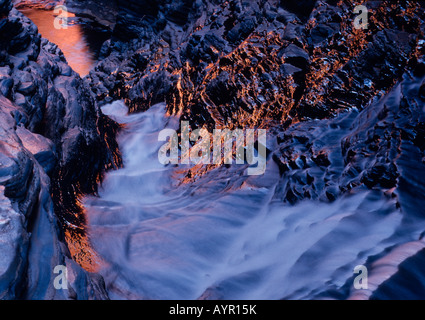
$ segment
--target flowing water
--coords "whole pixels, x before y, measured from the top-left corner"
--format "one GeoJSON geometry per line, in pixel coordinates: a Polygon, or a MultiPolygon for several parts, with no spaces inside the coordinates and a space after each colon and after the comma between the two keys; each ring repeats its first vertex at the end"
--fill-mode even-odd
{"type": "MultiPolygon", "coordinates": [[[[108,173],[100,191],[100,197],[87,197],[84,201],[89,223],[88,228],[92,245],[104,262],[99,272],[104,276],[111,299],[205,299],[212,298],[235,299],[280,299],[339,298],[331,290],[344,291],[347,298],[367,298],[375,287],[396,271],[400,254],[405,258],[405,250],[386,258],[386,250],[404,242],[413,254],[425,246],[422,242],[414,241],[415,232],[408,234],[399,232],[404,223],[402,213],[378,191],[361,191],[338,199],[332,203],[323,203],[310,200],[293,206],[282,203],[273,197],[278,182],[279,172],[273,161],[268,161],[266,173],[261,176],[246,176],[244,168],[236,165],[215,168],[192,183],[182,179],[184,166],[162,166],[158,160],[158,151],[161,145],[157,140],[160,129],[177,127],[177,118],[166,116],[164,104],[156,105],[144,113],[127,115],[127,108],[122,102],[116,102],[103,108],[103,112],[126,126],[119,137],[125,165],[123,169],[108,173]],[[381,262],[379,272],[371,271],[370,290],[359,293],[353,287],[353,269],[374,255],[381,262]]],[[[419,230],[424,227],[422,223],[415,226],[419,230]]]]}
{"type": "Polygon", "coordinates": [[[68,12],[69,20],[67,28],[63,28],[59,29],[55,28],[54,22],[57,15],[51,10],[44,10],[28,8],[23,8],[19,10],[37,25],[39,32],[42,36],[58,46],[62,51],[69,65],[82,77],[86,76],[97,61],[97,57],[102,43],[108,39],[108,33],[104,30],[93,28],[87,24],[80,23],[73,19],[74,15],[68,12]]]}

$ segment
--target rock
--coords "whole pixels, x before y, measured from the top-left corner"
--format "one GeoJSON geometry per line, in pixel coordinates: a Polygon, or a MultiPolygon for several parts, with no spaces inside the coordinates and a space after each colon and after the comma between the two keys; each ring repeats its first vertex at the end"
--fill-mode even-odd
{"type": "MultiPolygon", "coordinates": [[[[9,13],[7,18],[0,16],[1,67],[0,72],[0,200],[0,234],[1,250],[4,255],[0,267],[0,299],[108,299],[101,277],[90,274],[74,261],[64,237],[67,215],[77,217],[82,213],[75,209],[71,214],[68,206],[77,201],[76,193],[93,193],[105,168],[114,166],[119,157],[116,149],[111,154],[108,150],[107,140],[116,148],[112,121],[108,128],[98,128],[97,123],[108,123],[102,116],[88,86],[67,64],[62,52],[56,46],[41,38],[35,25],[16,10],[10,8],[10,1],[0,4],[0,15],[2,8],[9,13]],[[54,268],[58,265],[65,265],[73,276],[69,291],[59,291],[53,288],[54,268]],[[75,172],[74,167],[81,166],[82,161],[87,171],[75,172]],[[46,256],[50,259],[39,259],[46,256]]],[[[76,224],[84,224],[84,217],[71,221],[76,224]]]]}
{"type": "Polygon", "coordinates": [[[6,97],[9,97],[11,93],[11,90],[14,84],[14,82],[13,78],[9,77],[0,80],[0,93],[6,97]]]}
{"type": "MultiPolygon", "coordinates": [[[[276,163],[280,174],[272,199],[294,205],[305,199],[328,202],[363,191],[385,197],[408,218],[423,216],[424,128],[423,102],[425,98],[423,72],[423,4],[410,3],[408,11],[404,6],[387,7],[383,2],[369,3],[373,16],[368,30],[354,30],[352,24],[354,4],[346,1],[287,1],[283,0],[223,1],[208,0],[188,1],[126,1],[121,3],[104,0],[70,0],[66,3],[77,12],[113,28],[113,38],[102,47],[102,59],[84,80],[71,71],[58,47],[39,37],[33,25],[14,9],[7,18],[0,16],[0,91],[9,97],[1,105],[8,120],[3,139],[16,148],[10,151],[6,143],[0,154],[0,180],[10,204],[5,202],[4,224],[14,226],[7,238],[11,245],[0,276],[0,288],[13,287],[12,293],[2,293],[5,298],[19,296],[18,285],[28,276],[27,297],[58,297],[49,287],[49,272],[53,264],[62,263],[69,267],[73,276],[73,289],[66,298],[107,298],[100,277],[83,272],[64,248],[54,215],[61,225],[75,224],[83,233],[85,222],[74,194],[94,194],[104,168],[115,168],[120,165],[119,152],[115,138],[119,125],[99,113],[99,106],[115,100],[125,100],[132,112],[142,112],[159,102],[166,102],[169,114],[179,114],[194,127],[267,128],[275,144],[269,160],[276,163]],[[36,260],[42,254],[55,251],[52,263],[36,260]],[[29,267],[11,275],[9,267],[27,263],[29,267]],[[31,214],[34,222],[32,237],[25,223],[31,214]]],[[[221,296],[213,286],[201,298],[221,296]]],[[[10,2],[4,0],[0,5],[0,12],[9,12],[10,2]]]]}
{"type": "Polygon", "coordinates": [[[307,61],[309,58],[309,54],[303,49],[298,46],[293,44],[289,44],[287,47],[282,50],[282,54],[281,55],[286,58],[294,58],[298,57],[303,59],[307,61]]]}
{"type": "Polygon", "coordinates": [[[21,140],[23,145],[35,158],[42,167],[47,174],[51,174],[56,164],[57,158],[56,160],[55,147],[51,141],[40,135],[32,133],[28,130],[21,126],[16,127],[16,133],[21,140]]]}
{"type": "Polygon", "coordinates": [[[77,14],[80,16],[89,18],[102,25],[111,29],[115,26],[116,20],[116,15],[118,8],[117,9],[118,2],[114,1],[106,0],[65,0],[64,3],[69,11],[77,14]]]}
{"type": "Polygon", "coordinates": [[[0,78],[1,80],[7,78],[11,75],[11,68],[8,66],[4,66],[6,67],[0,67],[0,78]]]}
{"type": "Polygon", "coordinates": [[[419,89],[419,95],[421,99],[425,101],[425,82],[424,85],[423,83],[419,89]]]}
{"type": "Polygon", "coordinates": [[[302,72],[302,69],[296,67],[288,63],[289,64],[285,64],[281,66],[284,75],[288,76],[293,75],[293,74],[298,72],[302,72]]]}
{"type": "Polygon", "coordinates": [[[301,20],[305,22],[309,17],[316,3],[316,0],[309,0],[293,1],[281,0],[280,2],[280,6],[281,6],[285,9],[296,14],[301,20]]]}
{"type": "Polygon", "coordinates": [[[25,252],[28,246],[29,234],[25,231],[24,222],[21,215],[13,209],[12,205],[9,199],[4,196],[4,186],[0,186],[0,250],[2,253],[2,258],[0,264],[0,299],[15,299],[19,293],[21,281],[24,273],[22,268],[25,263],[25,252]]]}
{"type": "Polygon", "coordinates": [[[0,0],[0,17],[2,16],[6,16],[12,8],[12,5],[11,0],[0,0]]]}

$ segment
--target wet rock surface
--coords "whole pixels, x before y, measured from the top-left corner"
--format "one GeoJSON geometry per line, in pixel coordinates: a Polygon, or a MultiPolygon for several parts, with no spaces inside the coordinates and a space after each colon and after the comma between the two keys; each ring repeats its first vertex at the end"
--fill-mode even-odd
{"type": "MultiPolygon", "coordinates": [[[[423,217],[425,157],[424,80],[425,75],[424,46],[425,16],[423,3],[400,1],[365,1],[370,10],[368,30],[353,28],[354,6],[350,1],[217,1],[209,0],[187,1],[69,1],[65,3],[78,14],[89,17],[112,28],[112,38],[102,46],[101,60],[84,80],[70,69],[57,46],[40,37],[34,24],[11,7],[10,1],[0,1],[0,93],[2,141],[0,164],[0,235],[7,245],[1,251],[7,253],[0,266],[0,298],[107,298],[102,279],[98,275],[86,272],[73,259],[83,265],[88,259],[83,249],[70,253],[63,238],[70,230],[83,237],[85,223],[77,197],[86,194],[95,194],[104,170],[120,167],[121,161],[115,138],[119,125],[100,113],[99,106],[122,98],[133,112],[141,112],[165,100],[169,114],[177,114],[193,126],[240,128],[255,127],[268,129],[272,145],[268,158],[279,168],[279,181],[272,200],[293,205],[307,199],[330,203],[343,196],[365,190],[377,191],[407,217],[423,217]],[[71,293],[66,297],[51,289],[51,267],[58,264],[67,264],[76,275],[71,293]],[[40,261],[37,257],[43,254],[53,255],[52,260],[40,261]]],[[[399,271],[368,298],[397,298],[395,291],[403,292],[424,255],[421,250],[401,265],[399,271]]],[[[350,298],[349,278],[346,285],[337,292],[327,288],[315,293],[315,297],[350,298]]],[[[202,298],[217,297],[221,289],[219,285],[206,291],[202,298]]],[[[368,264],[372,269],[387,252],[368,257],[368,264]]],[[[412,292],[407,296],[416,297],[422,293],[412,292]]],[[[423,279],[424,274],[417,270],[416,275],[423,279]]]]}
{"type": "Polygon", "coordinates": [[[2,237],[6,239],[2,262],[0,298],[9,299],[29,298],[27,299],[106,298],[107,294],[102,289],[101,280],[83,269],[73,260],[64,237],[65,221],[71,221],[72,216],[78,223],[71,230],[80,228],[82,217],[76,220],[77,210],[67,215],[67,208],[62,205],[66,202],[75,203],[79,192],[93,192],[97,181],[112,157],[101,135],[107,131],[98,130],[97,124],[100,120],[96,104],[83,80],[69,68],[63,55],[57,47],[40,36],[35,25],[21,14],[8,2],[2,6],[8,9],[0,22],[1,74],[1,84],[2,96],[0,94],[2,138],[1,184],[2,192],[2,237]],[[70,291],[55,290],[53,284],[55,265],[65,265],[73,275],[70,291]],[[88,172],[74,170],[77,161],[84,161],[84,166],[88,172]],[[41,255],[49,258],[40,260],[41,255]]]}
{"type": "MultiPolygon", "coordinates": [[[[172,6],[168,4],[158,5],[157,22],[161,21],[161,29],[154,29],[155,22],[145,26],[141,26],[136,38],[125,44],[115,41],[105,44],[104,52],[112,54],[100,63],[89,76],[99,100],[124,98],[133,110],[146,110],[150,105],[166,100],[171,112],[183,111],[185,118],[202,125],[211,123],[230,126],[247,125],[264,125],[268,123],[291,123],[310,118],[323,118],[352,107],[363,108],[373,97],[378,96],[393,86],[409,62],[415,64],[418,36],[422,33],[421,22],[423,11],[419,4],[412,6],[392,5],[382,2],[373,4],[369,29],[360,31],[353,27],[353,5],[343,2],[339,5],[323,1],[309,3],[313,8],[310,20],[306,21],[296,15],[297,9],[282,7],[278,2],[268,1],[238,2],[232,1],[219,5],[205,1],[198,1],[187,7],[187,23],[183,24],[170,18],[172,6]],[[395,20],[391,16],[401,14],[405,18],[395,20]]],[[[115,35],[123,34],[117,25],[115,35]]]]}

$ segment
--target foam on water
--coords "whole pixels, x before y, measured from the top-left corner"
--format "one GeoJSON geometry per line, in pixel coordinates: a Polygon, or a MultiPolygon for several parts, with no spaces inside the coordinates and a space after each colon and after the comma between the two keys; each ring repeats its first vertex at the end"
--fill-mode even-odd
{"type": "Polygon", "coordinates": [[[395,244],[412,240],[411,236],[398,232],[402,221],[402,214],[381,193],[367,190],[341,198],[330,204],[311,201],[302,202],[294,206],[287,205],[273,199],[274,190],[279,180],[279,171],[273,161],[268,161],[266,173],[262,176],[246,177],[241,167],[217,168],[201,179],[196,188],[187,184],[176,187],[172,176],[177,167],[160,165],[157,153],[163,142],[157,142],[159,131],[165,128],[177,129],[178,119],[165,116],[165,104],[159,104],[140,114],[127,115],[126,107],[119,101],[103,108],[103,112],[126,126],[118,138],[125,164],[123,169],[108,173],[97,198],[87,197],[84,202],[88,216],[90,237],[94,248],[106,263],[100,273],[104,276],[111,299],[184,299],[211,298],[238,299],[305,299],[317,297],[323,292],[341,289],[353,275],[354,266],[366,263],[368,257],[380,254],[395,244]]]}

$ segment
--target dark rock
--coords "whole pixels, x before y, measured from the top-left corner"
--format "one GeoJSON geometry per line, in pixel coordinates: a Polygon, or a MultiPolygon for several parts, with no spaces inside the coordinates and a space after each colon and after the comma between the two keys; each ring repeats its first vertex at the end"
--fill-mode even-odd
{"type": "MultiPolygon", "coordinates": [[[[331,202],[362,190],[387,197],[408,217],[423,216],[425,130],[424,125],[423,45],[424,17],[423,4],[389,6],[386,2],[368,2],[373,17],[367,30],[354,30],[352,24],[354,3],[346,1],[218,1],[212,0],[190,1],[80,1],[72,0],[75,10],[101,22],[104,10],[112,10],[111,18],[105,16],[113,29],[113,38],[102,47],[102,60],[85,80],[80,79],[67,65],[61,52],[55,45],[39,38],[31,23],[12,10],[10,18],[0,20],[0,63],[3,68],[0,88],[14,103],[7,110],[13,124],[6,132],[18,132],[22,139],[13,142],[21,152],[4,156],[6,165],[2,170],[6,195],[19,206],[13,213],[9,203],[5,203],[13,230],[9,240],[26,255],[30,231],[17,220],[14,213],[26,216],[37,204],[35,195],[44,196],[62,225],[74,224],[84,232],[84,219],[80,214],[75,194],[94,194],[103,169],[120,166],[119,153],[114,137],[118,130],[117,123],[99,114],[98,106],[119,99],[125,100],[132,112],[141,112],[164,100],[170,114],[178,114],[194,126],[241,128],[260,127],[270,129],[275,145],[271,158],[278,165],[280,176],[273,195],[274,200],[295,204],[304,199],[331,202]],[[44,171],[51,173],[51,191],[46,185],[44,171]],[[36,140],[39,148],[32,151],[24,145],[36,140]],[[18,123],[26,128],[12,129],[18,123]],[[103,3],[105,9],[96,11],[103,3]]],[[[6,281],[1,278],[0,284],[22,283],[10,270],[26,259],[7,256],[6,281]]],[[[88,285],[96,288],[94,297],[105,297],[104,291],[94,286],[102,281],[80,272],[77,287],[88,285]]],[[[52,210],[39,210],[35,230],[41,230],[48,225],[43,219],[53,217],[52,210]]],[[[39,247],[32,246],[31,264],[38,270],[50,268],[35,262],[39,247]]],[[[28,273],[34,291],[36,272],[30,269],[28,273]]],[[[71,297],[90,296],[85,290],[77,290],[71,297]]],[[[207,291],[203,298],[218,296],[217,291],[207,291]]],[[[61,252],[58,257],[71,266],[72,262],[61,252]]],[[[50,249],[57,239],[50,239],[50,249]]]]}
{"type": "Polygon", "coordinates": [[[57,159],[54,145],[51,141],[40,135],[32,133],[23,127],[17,126],[16,133],[21,140],[23,145],[35,158],[42,167],[47,174],[51,174],[56,165],[57,159]]]}
{"type": "Polygon", "coordinates": [[[280,5],[285,9],[296,14],[303,22],[307,21],[316,3],[316,0],[303,0],[299,1],[289,0],[281,0],[280,5]]]}
{"type": "Polygon", "coordinates": [[[12,5],[11,0],[0,0],[0,19],[2,16],[6,16],[12,8],[12,5]]]}
{"type": "Polygon", "coordinates": [[[425,82],[424,85],[423,83],[419,89],[419,95],[421,99],[425,101],[425,82]]]}
{"type": "Polygon", "coordinates": [[[14,84],[13,78],[9,77],[1,80],[0,81],[0,93],[6,97],[9,97],[11,93],[11,90],[14,84]]]}
{"type": "MultiPolygon", "coordinates": [[[[104,170],[115,166],[119,158],[114,137],[116,130],[114,123],[100,120],[100,112],[87,84],[70,68],[58,47],[41,38],[35,25],[13,8],[0,27],[0,34],[2,65],[0,69],[0,160],[0,200],[3,204],[0,217],[4,258],[0,268],[0,299],[22,298],[37,299],[97,298],[102,299],[108,298],[100,278],[89,274],[73,260],[64,239],[65,228],[73,216],[73,225],[84,225],[84,219],[76,205],[77,194],[94,193],[104,170]],[[58,291],[51,287],[54,266],[64,264],[74,276],[69,291],[58,291]],[[108,152],[107,139],[115,149],[108,152]],[[83,163],[86,170],[74,170],[83,163]],[[98,120],[103,128],[97,128],[98,120]],[[39,259],[48,255],[49,259],[39,259]]],[[[0,2],[0,10],[5,7],[5,2],[0,2]]]]}

